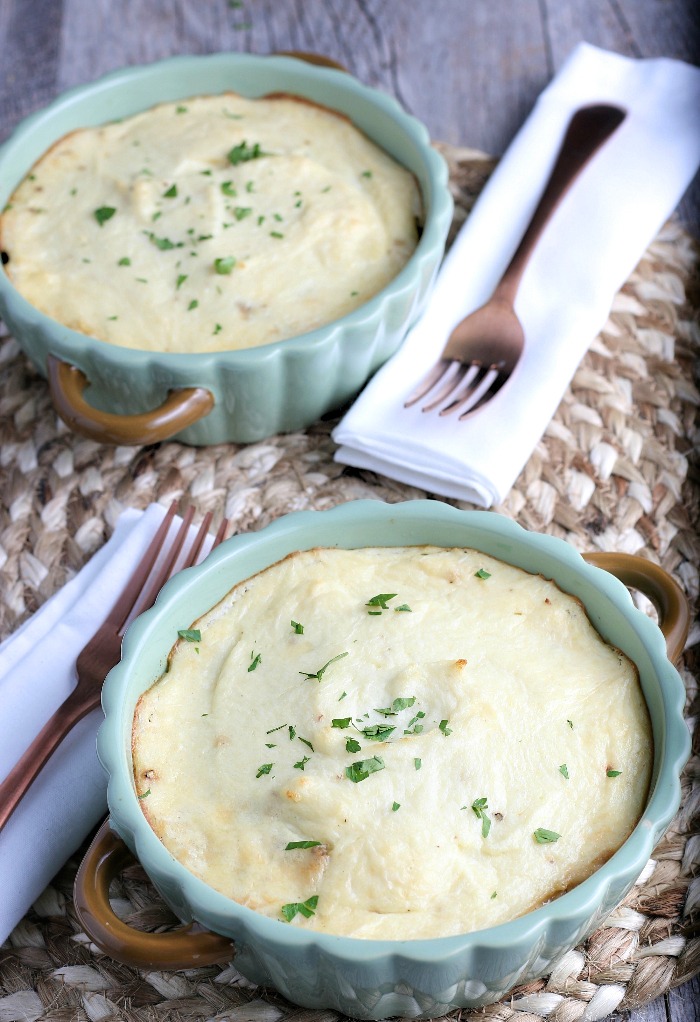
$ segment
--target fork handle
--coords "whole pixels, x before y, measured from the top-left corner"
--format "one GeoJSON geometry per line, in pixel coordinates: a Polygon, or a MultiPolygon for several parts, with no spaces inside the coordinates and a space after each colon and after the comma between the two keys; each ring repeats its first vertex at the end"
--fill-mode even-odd
{"type": "Polygon", "coordinates": [[[100,694],[96,695],[81,693],[75,688],[53,714],[5,778],[0,784],[0,831],[1,831],[46,762],[73,727],[77,723],[89,712],[100,705],[100,694]]]}
{"type": "Polygon", "coordinates": [[[537,241],[562,198],[591,158],[624,120],[627,111],[619,107],[605,104],[584,106],[574,114],[570,121],[552,171],[530,222],[505,272],[494,293],[494,297],[512,305],[523,273],[537,241]]]}

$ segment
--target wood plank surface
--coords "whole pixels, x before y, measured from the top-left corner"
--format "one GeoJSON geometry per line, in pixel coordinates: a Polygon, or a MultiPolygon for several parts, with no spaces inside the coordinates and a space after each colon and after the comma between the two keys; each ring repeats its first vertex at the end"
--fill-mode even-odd
{"type": "MultiPolygon", "coordinates": [[[[501,155],[538,95],[580,40],[636,57],[666,56],[700,64],[700,4],[695,0],[429,0],[215,0],[0,0],[0,140],[24,117],[64,90],[122,66],[154,61],[174,54],[225,51],[269,52],[289,49],[324,53],[341,62],[360,79],[395,96],[412,113],[426,123],[432,137],[501,155]]],[[[631,1015],[633,1022],[696,1022],[700,1017],[700,983],[695,979],[631,1015]]],[[[697,177],[679,208],[684,224],[700,238],[700,184],[697,177]]]]}

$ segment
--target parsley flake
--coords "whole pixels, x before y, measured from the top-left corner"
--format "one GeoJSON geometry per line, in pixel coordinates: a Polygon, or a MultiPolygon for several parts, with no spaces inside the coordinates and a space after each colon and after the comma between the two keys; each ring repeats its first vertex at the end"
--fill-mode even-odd
{"type": "Polygon", "coordinates": [[[141,800],[145,798],[151,794],[151,789],[149,788],[143,793],[137,796],[138,799],[141,800]]]}
{"type": "Polygon", "coordinates": [[[329,666],[334,662],[349,655],[348,650],[332,658],[328,661],[315,673],[310,673],[299,671],[298,673],[310,680],[316,680],[320,682],[322,679],[323,675],[329,666]]]}
{"type": "Polygon", "coordinates": [[[374,724],[363,729],[359,729],[361,734],[368,740],[379,741],[385,741],[396,728],[395,726],[383,724],[374,724]]]}
{"type": "Polygon", "coordinates": [[[226,181],[220,184],[220,188],[222,193],[227,196],[233,197],[237,197],[237,192],[231,181],[226,181]]]}
{"type": "Polygon", "coordinates": [[[178,194],[177,186],[178,185],[174,184],[163,193],[163,197],[170,198],[175,198],[178,194]]]}
{"type": "Polygon", "coordinates": [[[439,724],[439,729],[446,737],[450,735],[453,731],[448,726],[449,721],[446,719],[442,719],[439,724]]]}
{"type": "Polygon", "coordinates": [[[236,206],[234,209],[234,216],[237,221],[240,221],[253,213],[252,207],[246,207],[236,206]]]}
{"type": "Polygon", "coordinates": [[[484,569],[485,568],[481,568],[475,573],[475,577],[485,580],[491,577],[491,573],[484,569]]]}
{"type": "Polygon", "coordinates": [[[538,828],[533,835],[536,841],[541,844],[548,843],[554,843],[560,839],[561,835],[553,831],[543,828],[538,828]]]}
{"type": "Polygon", "coordinates": [[[353,738],[348,738],[346,741],[346,751],[353,754],[361,751],[361,746],[359,742],[353,738]]]}
{"type": "Polygon", "coordinates": [[[614,777],[621,776],[619,775],[623,772],[622,771],[613,769],[610,769],[606,770],[606,776],[611,778],[614,777]]]}
{"type": "Polygon", "coordinates": [[[304,770],[306,763],[310,762],[310,757],[304,756],[302,760],[299,761],[294,764],[294,768],[304,770]]]}
{"type": "Polygon", "coordinates": [[[176,290],[179,290],[183,283],[188,279],[188,275],[184,274],[180,274],[177,278],[176,283],[176,290]]]}
{"type": "Polygon", "coordinates": [[[180,629],[177,633],[179,637],[188,642],[197,642],[201,641],[201,631],[198,629],[180,629]]]}
{"type": "Polygon", "coordinates": [[[197,308],[199,304],[198,300],[194,299],[189,303],[187,310],[187,311],[191,311],[197,308]]]}
{"type": "Polygon", "coordinates": [[[250,147],[245,140],[233,147],[228,154],[228,160],[233,165],[259,158],[268,155],[261,150],[259,143],[255,143],[250,147]]]}
{"type": "Polygon", "coordinates": [[[373,773],[385,769],[385,764],[382,758],[378,756],[374,756],[369,759],[356,761],[349,766],[345,768],[345,775],[354,783],[358,783],[369,777],[373,773]]]}
{"type": "Polygon", "coordinates": [[[126,257],[123,257],[118,261],[117,265],[122,266],[130,266],[131,262],[130,258],[126,257]]]}
{"type": "Polygon", "coordinates": [[[412,612],[410,607],[409,605],[404,603],[404,604],[394,608],[395,612],[412,612]]]}
{"type": "Polygon", "coordinates": [[[226,257],[219,257],[214,260],[214,268],[216,273],[220,275],[227,275],[231,273],[237,261],[234,256],[230,256],[226,257]]]}
{"type": "Polygon", "coordinates": [[[387,602],[393,599],[398,595],[395,593],[391,594],[387,593],[381,593],[368,600],[365,606],[374,608],[378,607],[382,610],[388,610],[388,609],[387,602]]]}
{"type": "Polygon", "coordinates": [[[392,804],[392,811],[395,812],[401,807],[400,803],[399,803],[395,801],[392,804]]]}
{"type": "MultiPolygon", "coordinates": [[[[392,701],[391,707],[379,708],[375,708],[375,712],[379,713],[385,716],[390,716],[398,714],[401,711],[412,706],[416,702],[416,697],[398,697],[392,701]]],[[[422,717],[426,715],[421,712],[416,715],[422,717]]]]}
{"type": "Polygon", "coordinates": [[[267,763],[261,765],[258,769],[255,776],[258,778],[264,775],[269,775],[274,765],[273,763],[267,763]]]}
{"type": "Polygon", "coordinates": [[[306,918],[309,918],[315,914],[318,902],[318,895],[314,895],[304,902],[290,903],[286,904],[281,907],[281,913],[283,917],[287,922],[291,922],[299,913],[306,918]]]}
{"type": "Polygon", "coordinates": [[[345,729],[349,727],[351,722],[352,717],[348,717],[344,718],[333,718],[331,724],[332,728],[345,729]]]}
{"type": "Polygon", "coordinates": [[[295,633],[296,634],[304,634],[304,626],[297,621],[291,620],[291,626],[295,633]]]}
{"type": "Polygon", "coordinates": [[[559,766],[559,771],[565,779],[569,780],[569,775],[567,765],[564,763],[559,766]]]}
{"type": "Polygon", "coordinates": [[[268,735],[280,730],[287,726],[285,723],[267,731],[266,732],[268,735]]]}
{"type": "Polygon", "coordinates": [[[322,842],[313,840],[302,840],[298,841],[292,841],[287,844],[284,850],[305,849],[321,846],[322,842]]]}
{"type": "Polygon", "coordinates": [[[488,807],[487,798],[485,797],[475,799],[471,806],[472,810],[482,824],[482,838],[486,838],[488,836],[491,826],[491,819],[485,814],[488,807]]]}
{"type": "Polygon", "coordinates": [[[261,662],[261,656],[259,653],[255,655],[254,651],[251,651],[251,661],[247,669],[248,672],[252,672],[258,667],[261,662]]]}
{"type": "Polygon", "coordinates": [[[117,211],[114,207],[103,206],[94,211],[94,215],[97,222],[100,227],[115,215],[117,211]]]}
{"type": "Polygon", "coordinates": [[[422,769],[421,768],[422,764],[422,760],[419,758],[414,758],[414,766],[416,770],[422,769]]]}

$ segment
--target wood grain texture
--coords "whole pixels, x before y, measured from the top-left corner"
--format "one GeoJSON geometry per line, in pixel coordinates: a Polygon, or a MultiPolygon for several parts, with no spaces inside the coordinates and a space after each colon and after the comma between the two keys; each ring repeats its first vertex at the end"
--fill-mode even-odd
{"type": "MultiPolygon", "coordinates": [[[[288,49],[323,52],[341,62],[360,79],[395,96],[412,113],[426,123],[432,137],[501,155],[539,94],[580,40],[636,57],[666,56],[700,64],[700,4],[695,0],[429,0],[229,0],[36,0],[0,0],[0,140],[24,117],[66,89],[123,66],[149,62],[176,54],[224,51],[269,52],[288,49]]],[[[631,1015],[632,1022],[699,1022],[700,984],[696,979],[631,1015]]],[[[700,238],[700,183],[697,178],[679,207],[683,223],[700,238]]]]}

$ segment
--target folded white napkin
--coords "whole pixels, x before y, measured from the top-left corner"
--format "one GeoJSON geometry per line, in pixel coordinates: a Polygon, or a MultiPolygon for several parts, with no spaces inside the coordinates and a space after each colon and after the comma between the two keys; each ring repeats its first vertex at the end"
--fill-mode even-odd
{"type": "MultiPolygon", "coordinates": [[[[104,619],[150,543],[166,511],[158,505],[151,505],[145,512],[127,511],[120,516],[111,539],[92,557],[85,567],[0,647],[0,780],[4,777],[75,684],[74,663],[79,652],[104,619]]],[[[60,868],[106,812],[106,779],[95,752],[96,733],[104,715],[97,709],[78,723],[49,760],[0,833],[0,944],[4,941],[60,868]]]]}
{"type": "Polygon", "coordinates": [[[700,69],[669,59],[633,60],[581,43],[544,92],[492,176],[445,259],[426,310],[395,357],[379,371],[334,431],[337,461],[373,470],[428,491],[488,507],[504,498],[548,424],[587,347],[605,323],[615,295],[682,196],[700,163],[700,69]],[[580,105],[613,102],[627,108],[627,118],[593,158],[563,200],[540,239],[521,282],[515,306],[526,335],[525,351],[510,380],[494,399],[460,424],[456,417],[421,412],[421,402],[405,410],[403,403],[439,356],[452,328],[460,319],[487,300],[508,263],[534,211],[557,154],[570,117],[580,105]]]}

